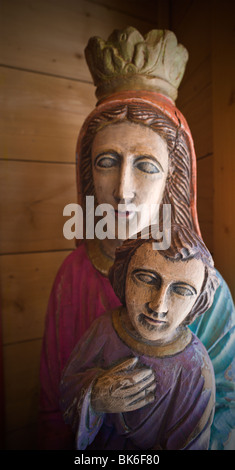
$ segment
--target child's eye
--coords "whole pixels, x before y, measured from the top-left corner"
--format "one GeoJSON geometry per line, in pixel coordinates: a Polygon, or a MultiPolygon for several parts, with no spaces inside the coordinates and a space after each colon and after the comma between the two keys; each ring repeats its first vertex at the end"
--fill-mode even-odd
{"type": "Polygon", "coordinates": [[[144,283],[150,285],[154,285],[156,288],[160,283],[160,279],[156,275],[146,272],[142,271],[144,272],[136,272],[134,275],[135,278],[140,281],[144,283]]]}
{"type": "Polygon", "coordinates": [[[139,280],[145,283],[150,284],[154,284],[155,279],[154,278],[153,276],[145,274],[137,274],[136,276],[138,280],[139,280]]]}
{"type": "Polygon", "coordinates": [[[184,296],[188,296],[195,295],[196,293],[195,289],[190,286],[178,285],[173,285],[172,288],[173,292],[177,293],[179,295],[184,296]]]}

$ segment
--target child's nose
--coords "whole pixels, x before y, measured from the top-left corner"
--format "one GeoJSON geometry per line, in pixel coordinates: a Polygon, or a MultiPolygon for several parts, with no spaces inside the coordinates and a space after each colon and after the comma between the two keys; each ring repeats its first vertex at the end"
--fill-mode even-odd
{"type": "Polygon", "coordinates": [[[151,301],[148,304],[151,309],[163,317],[167,314],[168,310],[168,297],[167,288],[163,286],[161,288],[155,291],[151,301]]]}

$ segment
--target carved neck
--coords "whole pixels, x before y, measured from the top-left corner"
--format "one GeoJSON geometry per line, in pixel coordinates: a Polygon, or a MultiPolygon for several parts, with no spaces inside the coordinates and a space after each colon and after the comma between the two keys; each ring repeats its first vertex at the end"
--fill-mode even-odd
{"type": "Polygon", "coordinates": [[[105,256],[113,261],[114,261],[115,256],[115,252],[116,248],[120,246],[122,243],[122,241],[121,240],[113,239],[115,240],[109,239],[105,239],[100,241],[100,248],[104,255],[105,256]]]}
{"type": "Polygon", "coordinates": [[[88,255],[90,260],[95,268],[102,274],[106,277],[108,276],[108,272],[114,261],[115,253],[116,248],[122,243],[118,240],[110,240],[106,239],[101,241],[95,238],[94,240],[86,240],[86,246],[88,255]]]}
{"type": "Polygon", "coordinates": [[[190,330],[186,327],[182,328],[175,339],[168,343],[162,344],[157,344],[153,342],[146,342],[141,338],[137,337],[135,330],[131,326],[126,309],[123,306],[113,311],[112,315],[112,319],[114,328],[118,335],[125,344],[129,347],[134,350],[141,355],[145,355],[153,357],[162,357],[175,355],[179,353],[185,349],[190,343],[192,339],[192,334],[190,330]]]}

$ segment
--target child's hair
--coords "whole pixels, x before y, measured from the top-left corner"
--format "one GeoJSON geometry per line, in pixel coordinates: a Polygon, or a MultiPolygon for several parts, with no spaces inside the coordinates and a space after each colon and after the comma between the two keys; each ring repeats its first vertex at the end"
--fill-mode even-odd
{"type": "MultiPolygon", "coordinates": [[[[215,292],[219,284],[219,281],[214,268],[214,263],[211,255],[201,238],[194,232],[191,229],[175,224],[171,226],[171,244],[169,248],[163,250],[159,250],[158,253],[165,258],[169,259],[173,262],[182,261],[187,261],[191,259],[201,259],[205,267],[205,275],[200,294],[197,299],[192,309],[186,318],[183,324],[190,324],[198,316],[204,313],[212,305],[215,292]]],[[[137,235],[135,239],[127,239],[116,251],[114,263],[109,272],[109,278],[115,293],[124,306],[125,304],[125,291],[126,277],[129,263],[132,257],[138,248],[144,244],[157,241],[156,236],[158,227],[152,225],[150,235],[143,236],[143,231],[137,235]]],[[[149,229],[147,229],[147,235],[149,229]]]]}

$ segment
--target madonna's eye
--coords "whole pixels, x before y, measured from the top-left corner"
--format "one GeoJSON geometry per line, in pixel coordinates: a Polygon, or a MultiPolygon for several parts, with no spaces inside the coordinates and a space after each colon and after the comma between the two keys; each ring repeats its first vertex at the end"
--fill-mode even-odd
{"type": "Polygon", "coordinates": [[[195,289],[192,287],[188,285],[176,284],[172,286],[173,293],[174,292],[179,295],[184,296],[188,296],[195,295],[196,293],[195,289]]]}
{"type": "Polygon", "coordinates": [[[106,169],[115,167],[118,165],[118,161],[116,157],[106,155],[105,157],[104,155],[96,158],[94,163],[96,167],[101,168],[102,168],[106,169]]]}
{"type": "Polygon", "coordinates": [[[156,164],[151,161],[147,159],[142,159],[144,160],[137,160],[135,163],[136,168],[137,168],[141,171],[150,174],[159,173],[160,171],[160,170],[156,164]]]}

